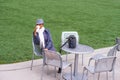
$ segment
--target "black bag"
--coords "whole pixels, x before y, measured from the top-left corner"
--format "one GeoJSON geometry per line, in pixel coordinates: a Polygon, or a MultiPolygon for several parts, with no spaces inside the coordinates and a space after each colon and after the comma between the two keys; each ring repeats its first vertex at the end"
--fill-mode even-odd
{"type": "Polygon", "coordinates": [[[59,51],[61,54],[61,48],[65,45],[67,44],[65,43],[68,43],[68,47],[71,48],[76,48],[76,37],[74,35],[71,35],[65,39],[69,39],[61,46],[60,47],[60,51],[59,51]]]}
{"type": "Polygon", "coordinates": [[[70,35],[67,39],[68,39],[68,47],[71,48],[76,48],[76,37],[74,35],[70,35]]]}

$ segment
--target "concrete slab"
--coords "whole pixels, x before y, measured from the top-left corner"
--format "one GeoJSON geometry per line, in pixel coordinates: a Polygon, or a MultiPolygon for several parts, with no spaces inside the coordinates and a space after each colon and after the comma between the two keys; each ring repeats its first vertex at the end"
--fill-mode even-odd
{"type": "MultiPolygon", "coordinates": [[[[0,67],[0,80],[39,80],[41,79],[42,59],[37,59],[39,60],[34,60],[34,63],[33,70],[30,70],[31,61],[22,62],[18,63],[8,64],[1,64],[0,67]]],[[[94,55],[99,53],[102,54],[106,55],[109,50],[112,47],[109,47],[105,48],[97,49],[94,51],[95,52],[88,55],[86,55],[88,54],[84,55],[84,65],[87,65],[88,63],[89,58],[94,55]]],[[[55,78],[54,73],[55,72],[53,67],[49,67],[48,75],[46,70],[43,76],[43,80],[57,80],[57,78],[55,78]]],[[[120,75],[119,77],[120,73],[120,52],[117,53],[117,58],[115,68],[115,80],[120,80],[120,75]]],[[[68,57],[68,61],[74,63],[74,54],[69,54],[68,57]]],[[[82,65],[81,67],[81,54],[79,57],[79,72],[82,73],[83,67],[82,65]]],[[[106,73],[102,73],[100,77],[100,80],[106,80],[106,73]]],[[[112,80],[112,73],[109,73],[109,80],[112,80]]],[[[89,75],[89,80],[93,80],[93,76],[91,75],[89,75]]],[[[69,69],[68,69],[63,72],[69,72],[69,69]]],[[[65,55],[61,56],[65,59],[65,55]]],[[[56,77],[59,77],[59,73],[58,76],[56,77]]],[[[96,76],[97,78],[97,73],[96,76]]]]}

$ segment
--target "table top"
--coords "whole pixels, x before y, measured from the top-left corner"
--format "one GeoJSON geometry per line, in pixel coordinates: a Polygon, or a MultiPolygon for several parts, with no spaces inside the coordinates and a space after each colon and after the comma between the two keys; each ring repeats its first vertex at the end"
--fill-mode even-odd
{"type": "Polygon", "coordinates": [[[62,49],[63,51],[75,54],[86,54],[91,53],[95,50],[93,48],[87,45],[79,44],[76,46],[77,47],[73,49],[68,47],[68,44],[66,44],[66,45],[62,47],[62,49]]]}

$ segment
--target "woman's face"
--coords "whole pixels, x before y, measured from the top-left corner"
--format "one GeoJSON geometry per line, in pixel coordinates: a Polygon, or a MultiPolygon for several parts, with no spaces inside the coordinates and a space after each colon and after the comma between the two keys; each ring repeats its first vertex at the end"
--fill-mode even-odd
{"type": "Polygon", "coordinates": [[[41,27],[40,28],[40,29],[45,25],[43,24],[36,24],[41,27]]]}

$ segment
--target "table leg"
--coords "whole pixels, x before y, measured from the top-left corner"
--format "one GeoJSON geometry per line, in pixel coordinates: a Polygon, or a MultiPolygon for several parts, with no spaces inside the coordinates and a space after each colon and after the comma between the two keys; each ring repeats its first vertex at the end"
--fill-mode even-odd
{"type": "MultiPolygon", "coordinates": [[[[78,60],[79,60],[79,54],[75,54],[75,59],[74,59],[74,71],[73,72],[72,80],[81,80],[82,77],[82,74],[78,73],[78,60]]],[[[63,75],[63,77],[65,80],[71,80],[70,78],[71,78],[71,73],[67,73],[63,75]]],[[[86,77],[83,77],[83,80],[87,80],[85,79],[86,77]]],[[[83,59],[83,58],[82,58],[83,59]]],[[[83,61],[83,60],[82,60],[83,61]]]]}
{"type": "Polygon", "coordinates": [[[74,71],[73,75],[76,76],[77,76],[78,72],[78,66],[79,54],[75,54],[74,67],[74,71]]]}
{"type": "Polygon", "coordinates": [[[83,65],[84,62],[83,61],[84,55],[82,53],[82,67],[83,65]]]}

